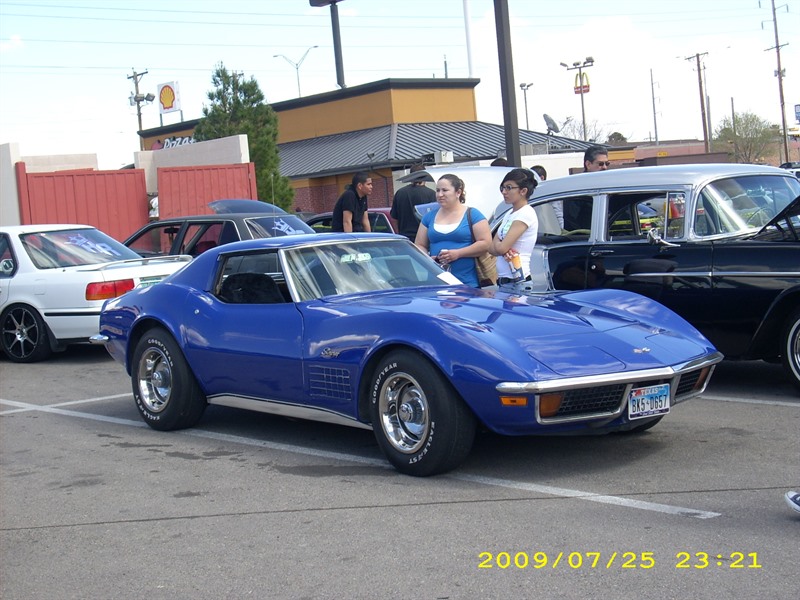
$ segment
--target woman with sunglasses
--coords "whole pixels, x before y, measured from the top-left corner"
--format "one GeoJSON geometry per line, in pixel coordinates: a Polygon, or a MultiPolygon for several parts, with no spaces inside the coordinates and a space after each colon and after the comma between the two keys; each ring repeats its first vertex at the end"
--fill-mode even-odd
{"type": "Polygon", "coordinates": [[[530,258],[538,233],[538,219],[534,209],[527,203],[538,183],[532,171],[521,168],[515,168],[506,174],[500,186],[505,203],[511,205],[511,210],[506,213],[493,238],[490,253],[506,260],[497,260],[498,285],[530,279],[530,258]],[[518,257],[518,269],[513,266],[518,257]]]}

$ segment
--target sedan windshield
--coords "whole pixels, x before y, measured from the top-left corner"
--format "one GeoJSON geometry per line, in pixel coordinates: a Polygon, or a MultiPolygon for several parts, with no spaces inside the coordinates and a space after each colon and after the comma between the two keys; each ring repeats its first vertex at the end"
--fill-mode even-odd
{"type": "Polygon", "coordinates": [[[141,259],[139,255],[107,235],[93,228],[55,231],[47,231],[20,235],[22,244],[36,267],[40,269],[91,265],[130,259],[141,259]]]}
{"type": "Polygon", "coordinates": [[[442,270],[426,255],[407,240],[387,240],[383,239],[323,244],[286,251],[285,258],[288,271],[292,275],[299,300],[309,300],[325,296],[420,286],[439,286],[457,284],[459,280],[442,270]]]}
{"type": "Polygon", "coordinates": [[[696,218],[698,231],[705,235],[747,233],[761,228],[788,205],[800,192],[800,182],[790,177],[762,176],[734,177],[720,180],[710,184],[703,189],[699,197],[696,218]]]}

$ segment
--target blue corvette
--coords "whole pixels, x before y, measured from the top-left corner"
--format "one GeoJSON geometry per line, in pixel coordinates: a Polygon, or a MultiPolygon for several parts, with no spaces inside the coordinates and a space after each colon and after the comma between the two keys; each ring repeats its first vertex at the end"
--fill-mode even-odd
{"type": "Polygon", "coordinates": [[[130,292],[105,304],[95,342],[102,343],[131,376],[135,402],[144,420],[156,430],[187,428],[197,423],[209,403],[373,429],[382,451],[400,472],[421,477],[455,469],[467,457],[479,426],[504,435],[579,434],[646,430],[659,421],[674,405],[702,392],[721,354],[687,322],[651,299],[629,292],[608,289],[521,295],[516,289],[479,290],[464,286],[403,237],[385,234],[334,234],[289,236],[239,242],[211,249],[159,284],[130,292]]]}

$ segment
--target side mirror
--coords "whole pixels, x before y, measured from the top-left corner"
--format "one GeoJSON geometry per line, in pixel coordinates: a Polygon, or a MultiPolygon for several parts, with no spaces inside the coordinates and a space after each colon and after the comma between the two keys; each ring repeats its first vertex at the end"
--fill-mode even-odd
{"type": "Polygon", "coordinates": [[[664,248],[669,247],[677,247],[678,244],[671,243],[663,239],[657,227],[651,227],[647,232],[647,236],[648,242],[652,245],[657,245],[664,248]]]}

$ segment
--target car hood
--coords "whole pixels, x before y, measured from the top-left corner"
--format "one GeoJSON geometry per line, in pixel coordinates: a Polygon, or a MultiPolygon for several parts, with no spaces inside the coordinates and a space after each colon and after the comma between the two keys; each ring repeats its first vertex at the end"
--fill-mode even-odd
{"type": "Polygon", "coordinates": [[[486,344],[498,352],[514,352],[513,347],[522,349],[538,362],[563,375],[583,374],[589,368],[598,372],[628,368],[650,368],[673,363],[676,355],[698,357],[714,351],[713,346],[697,331],[673,312],[645,297],[627,292],[599,290],[518,295],[497,291],[456,287],[452,288],[423,288],[397,292],[357,295],[325,299],[329,303],[422,315],[442,329],[459,329],[458,337],[473,336],[475,345],[486,344]]]}

